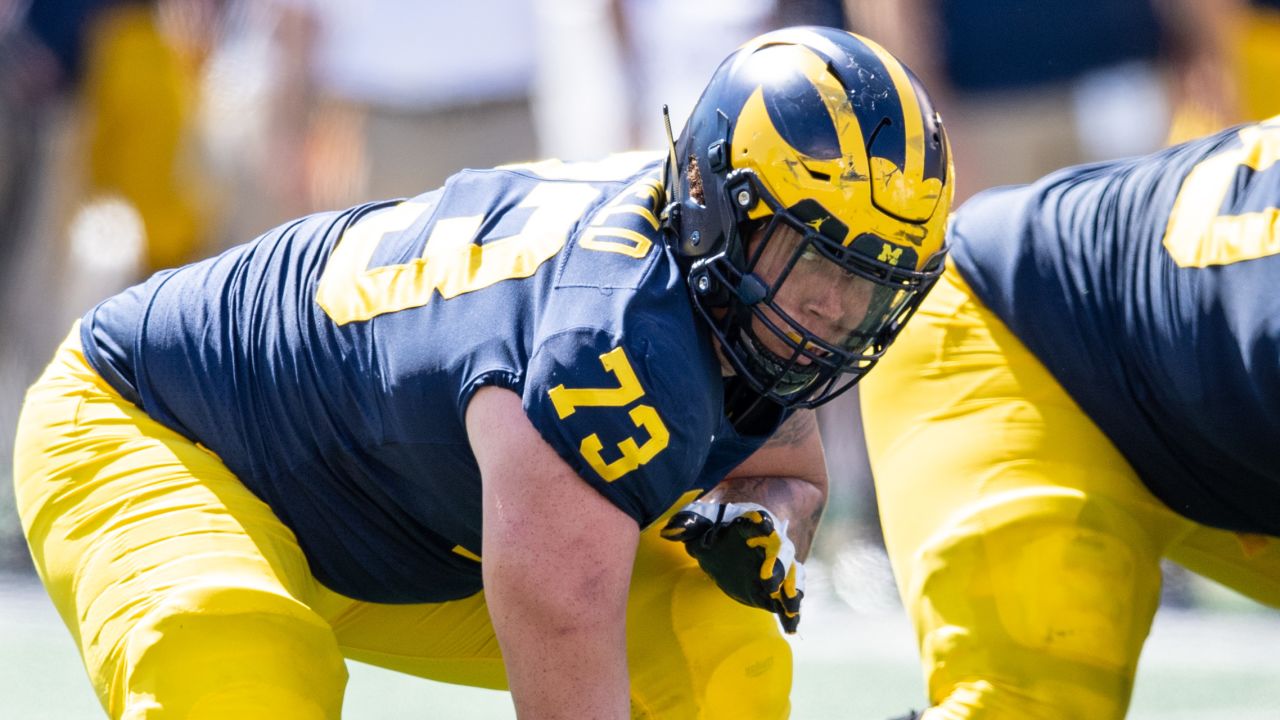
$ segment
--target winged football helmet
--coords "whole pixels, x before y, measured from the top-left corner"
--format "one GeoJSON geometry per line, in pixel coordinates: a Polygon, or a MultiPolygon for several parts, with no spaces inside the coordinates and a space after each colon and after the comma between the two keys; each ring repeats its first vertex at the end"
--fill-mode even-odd
{"type": "Polygon", "coordinates": [[[694,305],[710,326],[728,362],[758,395],[786,407],[815,407],[849,388],[876,363],[943,270],[945,225],[955,188],[949,146],[941,121],[917,78],[888,52],[868,39],[834,28],[789,28],[763,35],[738,48],[717,69],[672,148],[666,171],[667,202],[662,219],[686,274],[694,305]],[[778,301],[788,282],[813,283],[814,274],[795,271],[816,262],[834,264],[820,277],[833,291],[860,294],[859,313],[824,331],[778,301]],[[785,242],[788,255],[775,276],[762,271],[762,258],[785,242]]]}

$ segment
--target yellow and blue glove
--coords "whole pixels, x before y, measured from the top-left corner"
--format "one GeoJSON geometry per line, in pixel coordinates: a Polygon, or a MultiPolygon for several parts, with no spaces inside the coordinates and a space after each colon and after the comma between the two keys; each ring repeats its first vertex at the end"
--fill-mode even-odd
{"type": "Polygon", "coordinates": [[[661,532],[663,538],[684,543],[686,550],[726,594],[741,603],[776,613],[787,634],[795,633],[799,622],[800,604],[804,594],[804,567],[795,557],[795,547],[786,534],[787,521],[777,522],[765,507],[752,503],[720,503],[694,502],[685,506],[671,518],[661,532]]]}

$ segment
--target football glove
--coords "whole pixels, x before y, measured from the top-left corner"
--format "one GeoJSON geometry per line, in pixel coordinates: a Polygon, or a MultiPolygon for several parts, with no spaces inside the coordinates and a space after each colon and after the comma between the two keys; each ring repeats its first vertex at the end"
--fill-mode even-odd
{"type": "Polygon", "coordinates": [[[685,506],[671,518],[661,532],[662,538],[683,543],[688,553],[728,596],[744,604],[776,613],[787,634],[795,633],[799,622],[800,604],[804,594],[804,567],[795,557],[795,547],[786,534],[787,521],[777,523],[765,507],[752,503],[720,503],[694,502],[685,506]]]}

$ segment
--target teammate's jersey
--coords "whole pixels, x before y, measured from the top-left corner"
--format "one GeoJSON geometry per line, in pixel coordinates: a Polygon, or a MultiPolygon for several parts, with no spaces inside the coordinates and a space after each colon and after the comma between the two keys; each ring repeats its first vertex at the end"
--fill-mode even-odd
{"type": "Polygon", "coordinates": [[[1170,149],[1152,157],[1071,168],[1050,175],[1032,185],[988,191],[970,200],[954,217],[952,255],[959,270],[978,295],[1039,358],[1130,461],[1149,488],[1173,510],[1201,523],[1233,530],[1280,535],[1280,254],[1280,117],[1263,124],[1241,127],[1170,149]]]}
{"type": "Polygon", "coordinates": [[[652,157],[620,156],[604,163],[571,166],[552,163],[459,173],[441,189],[401,202],[376,203],[301,219],[209,260],[158,275],[96,307],[83,318],[82,336],[89,361],[109,382],[149,415],[213,451],[295,531],[315,575],[328,586],[354,598],[383,602],[443,601],[480,590],[481,482],[464,424],[465,406],[479,386],[494,385],[518,392],[532,424],[583,479],[644,527],[692,490],[710,488],[763,443],[765,436],[740,436],[724,418],[721,369],[708,336],[694,316],[683,279],[657,228],[660,164],[652,157]]]}

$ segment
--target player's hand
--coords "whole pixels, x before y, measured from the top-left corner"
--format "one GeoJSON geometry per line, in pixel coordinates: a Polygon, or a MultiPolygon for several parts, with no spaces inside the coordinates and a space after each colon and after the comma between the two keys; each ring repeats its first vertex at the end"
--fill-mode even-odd
{"type": "Polygon", "coordinates": [[[797,630],[804,583],[804,567],[796,558],[794,545],[786,534],[786,520],[778,524],[764,507],[753,503],[718,503],[694,502],[685,506],[671,518],[661,532],[663,538],[684,543],[686,550],[726,594],[744,604],[777,613],[785,632],[791,634],[797,630]]]}

